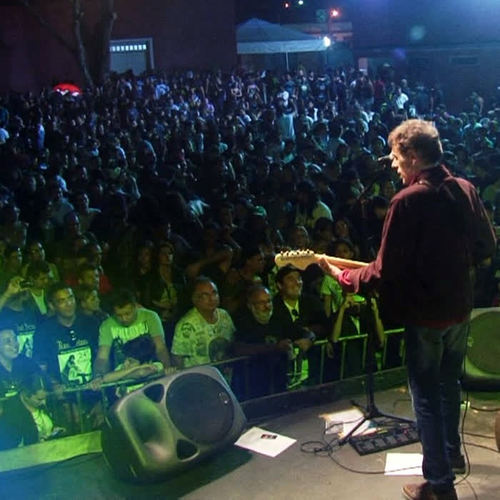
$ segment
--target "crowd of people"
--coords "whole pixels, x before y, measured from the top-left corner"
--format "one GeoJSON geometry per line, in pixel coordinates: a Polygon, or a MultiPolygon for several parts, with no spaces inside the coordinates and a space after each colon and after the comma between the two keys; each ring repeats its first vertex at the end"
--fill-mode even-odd
{"type": "MultiPolygon", "coordinates": [[[[270,72],[197,72],[113,75],[104,86],[75,95],[49,91],[2,97],[0,107],[0,397],[12,396],[4,406],[4,421],[15,422],[9,414],[22,403],[34,415],[50,391],[62,397],[64,387],[97,388],[120,380],[150,376],[235,357],[250,357],[223,370],[237,396],[244,399],[288,388],[290,367],[308,366],[305,384],[363,374],[361,346],[353,342],[347,357],[338,353],[341,337],[371,332],[379,344],[384,343],[383,328],[391,325],[376,297],[343,292],[338,282],[314,264],[302,272],[291,266],[275,267],[274,256],[282,250],[299,249],[370,262],[378,253],[385,215],[401,184],[382,159],[389,151],[387,140],[390,130],[409,117],[420,117],[435,123],[444,145],[443,162],[453,173],[473,181],[493,222],[500,222],[500,177],[496,169],[500,151],[500,109],[473,91],[461,114],[448,113],[442,92],[382,76],[374,78],[348,67],[316,73],[301,68],[281,75],[270,72]],[[326,368],[320,374],[318,340],[328,341],[326,368]]],[[[475,306],[498,305],[498,266],[494,258],[477,270],[475,306]]],[[[51,435],[50,422],[42,415],[37,423],[39,437],[51,435]]],[[[29,442],[20,433],[15,445],[29,442]]]]}

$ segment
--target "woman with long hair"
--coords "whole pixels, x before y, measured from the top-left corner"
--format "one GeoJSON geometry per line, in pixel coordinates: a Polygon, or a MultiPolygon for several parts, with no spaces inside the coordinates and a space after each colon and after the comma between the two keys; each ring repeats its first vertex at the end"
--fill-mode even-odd
{"type": "Polygon", "coordinates": [[[169,241],[164,241],[159,244],[156,255],[150,272],[144,275],[138,282],[138,297],[141,304],[145,307],[155,310],[159,315],[162,321],[164,327],[167,346],[169,346],[173,335],[175,323],[183,312],[184,294],[186,280],[183,272],[175,263],[175,249],[173,244],[169,241]]]}

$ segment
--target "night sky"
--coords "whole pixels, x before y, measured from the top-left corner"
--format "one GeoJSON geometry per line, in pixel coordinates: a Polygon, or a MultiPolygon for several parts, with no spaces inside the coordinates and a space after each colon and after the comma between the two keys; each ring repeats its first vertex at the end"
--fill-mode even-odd
{"type": "Polygon", "coordinates": [[[236,22],[240,23],[250,18],[255,17],[263,19],[272,22],[290,23],[313,22],[316,20],[316,10],[335,7],[340,7],[345,10],[349,2],[346,0],[303,0],[303,5],[299,6],[296,0],[288,0],[290,6],[289,10],[284,8],[285,0],[235,0],[236,22]]]}
{"type": "Polygon", "coordinates": [[[396,45],[409,46],[424,46],[453,45],[463,43],[499,43],[498,20],[500,16],[500,0],[419,0],[418,2],[407,0],[303,0],[303,6],[298,5],[299,0],[235,0],[236,20],[238,24],[252,17],[257,17],[275,23],[286,24],[317,23],[317,10],[324,9],[328,11],[337,6],[342,14],[338,21],[351,21],[355,35],[354,44],[358,47],[384,47],[396,45]],[[290,8],[284,9],[285,2],[290,3],[290,8]]]}

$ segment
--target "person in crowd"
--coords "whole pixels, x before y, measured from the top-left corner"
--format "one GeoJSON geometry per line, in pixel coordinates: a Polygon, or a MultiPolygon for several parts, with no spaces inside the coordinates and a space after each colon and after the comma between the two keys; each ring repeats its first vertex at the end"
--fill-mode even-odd
{"type": "Polygon", "coordinates": [[[394,195],[396,194],[397,190],[395,184],[395,183],[391,177],[384,179],[381,184],[380,195],[384,197],[388,200],[391,200],[394,195]]]}
{"type": "Polygon", "coordinates": [[[248,399],[286,390],[288,360],[294,356],[293,344],[290,338],[281,339],[269,324],[273,313],[273,301],[269,290],[261,284],[255,284],[248,289],[246,296],[247,301],[244,307],[235,313],[234,355],[239,356],[249,356],[253,358],[239,366],[239,371],[235,371],[233,379],[233,388],[238,396],[248,399]],[[244,386],[248,376],[248,387],[244,386]]]}
{"type": "Polygon", "coordinates": [[[329,366],[328,370],[334,373],[327,373],[326,379],[343,378],[365,374],[365,362],[374,364],[371,369],[375,369],[375,349],[384,346],[384,328],[380,316],[377,302],[375,297],[365,298],[359,295],[346,293],[343,297],[339,307],[334,316],[332,330],[327,347],[327,355],[335,360],[334,367],[329,366]],[[365,334],[369,336],[366,342],[371,342],[372,349],[366,351],[372,359],[365,359],[365,339],[360,338],[347,340],[343,346],[339,343],[343,338],[362,335],[365,334]]]}
{"type": "Polygon", "coordinates": [[[50,272],[50,279],[51,283],[56,282],[60,280],[59,272],[57,267],[54,263],[46,261],[46,255],[44,246],[39,240],[34,240],[29,242],[26,248],[25,258],[23,260],[23,264],[21,274],[26,277],[26,272],[28,267],[31,263],[40,262],[40,261],[47,262],[50,272]]]}
{"type": "Polygon", "coordinates": [[[59,227],[56,239],[52,244],[52,251],[55,256],[55,262],[59,270],[63,280],[67,280],[71,285],[76,270],[80,264],[79,254],[84,247],[89,241],[88,236],[82,233],[78,216],[74,211],[66,213],[63,219],[63,224],[59,227]]]}
{"type": "Polygon", "coordinates": [[[395,94],[393,97],[393,103],[394,110],[398,115],[402,116],[406,116],[406,113],[409,99],[408,95],[403,92],[401,86],[398,86],[395,94]]]}
{"type": "Polygon", "coordinates": [[[172,367],[169,354],[165,344],[164,332],[160,317],[155,311],[140,307],[133,292],[127,289],[117,289],[113,294],[111,301],[112,315],[99,326],[99,344],[94,366],[95,378],[100,378],[124,361],[123,344],[141,335],[146,334],[150,335],[155,347],[156,358],[162,363],[166,373],[171,373],[172,367]]]}
{"type": "Polygon", "coordinates": [[[84,191],[80,191],[73,195],[73,203],[76,212],[79,218],[82,231],[85,232],[89,231],[95,218],[102,212],[99,208],[90,207],[90,202],[88,194],[84,191]]]}
{"type": "MultiPolygon", "coordinates": [[[[314,249],[313,244],[310,238],[309,231],[303,226],[291,226],[289,232],[287,241],[288,247],[292,250],[309,250],[314,249]]],[[[312,265],[302,272],[302,278],[305,292],[315,294],[322,278],[323,274],[317,265],[312,265]]],[[[273,287],[273,295],[276,290],[274,287],[275,277],[274,268],[271,272],[269,280],[269,285],[273,287]]],[[[320,226],[324,223],[321,221],[320,226]]],[[[326,219],[330,223],[330,219],[326,219]]]]}
{"type": "MultiPolygon", "coordinates": [[[[488,201],[492,203],[496,203],[496,200],[500,200],[500,173],[498,167],[490,169],[494,172],[491,179],[491,183],[486,186],[483,190],[481,194],[481,198],[483,202],[488,201]]],[[[500,156],[498,154],[495,158],[490,158],[492,164],[496,166],[499,165],[500,156]]]]}
{"type": "Polygon", "coordinates": [[[4,251],[4,260],[2,268],[0,270],[0,288],[7,286],[9,280],[15,276],[20,276],[22,268],[22,258],[23,260],[21,249],[17,246],[7,245],[4,251]]]}
{"type": "MultiPolygon", "coordinates": [[[[335,316],[344,300],[342,288],[338,281],[328,274],[324,274],[321,284],[320,291],[320,295],[322,299],[324,307],[324,311],[327,318],[331,318],[335,316]]],[[[330,247],[329,254],[335,257],[352,260],[354,257],[354,247],[350,241],[339,238],[332,243],[330,247]]]]}
{"type": "Polygon", "coordinates": [[[29,264],[26,271],[25,285],[29,288],[30,300],[30,305],[37,315],[45,317],[49,312],[49,310],[46,295],[46,291],[50,283],[51,270],[47,262],[43,261],[40,261],[29,264]]]}
{"type": "Polygon", "coordinates": [[[326,218],[330,220],[333,220],[331,209],[324,203],[320,199],[319,194],[312,182],[304,180],[297,185],[295,216],[294,221],[296,225],[303,225],[309,230],[314,230],[314,225],[319,218],[326,218]]]}
{"type": "Polygon", "coordinates": [[[17,395],[7,400],[4,405],[3,411],[0,417],[0,450],[4,450],[37,443],[47,440],[62,434],[65,430],[60,427],[55,427],[52,419],[46,409],[46,401],[50,391],[49,381],[43,375],[35,373],[22,380],[20,391],[17,395]]]}
{"type": "Polygon", "coordinates": [[[163,364],[156,359],[155,346],[150,335],[143,334],[123,344],[122,349],[124,356],[124,361],[120,364],[112,371],[105,374],[102,379],[102,383],[114,383],[122,381],[129,381],[126,386],[117,387],[116,394],[119,397],[124,395],[144,385],[148,380],[138,383],[138,379],[146,379],[156,375],[164,374],[163,364]],[[130,381],[134,382],[130,384],[130,381]]]}
{"type": "Polygon", "coordinates": [[[349,218],[345,216],[342,216],[335,220],[334,227],[334,235],[336,239],[346,240],[350,242],[354,250],[354,254],[353,258],[358,259],[361,253],[360,247],[360,243],[358,234],[349,218]]]}
{"type": "Polygon", "coordinates": [[[5,144],[5,143],[10,137],[10,135],[7,128],[8,123],[8,112],[6,108],[2,107],[1,109],[0,128],[0,144],[5,144]]]}
{"type": "Polygon", "coordinates": [[[297,107],[295,101],[286,91],[283,91],[278,94],[277,99],[276,120],[276,124],[281,136],[285,140],[290,139],[294,140],[295,138],[294,119],[297,113],[297,107]]]}
{"type": "Polygon", "coordinates": [[[423,453],[423,471],[425,483],[404,485],[402,494],[409,499],[457,499],[453,471],[464,470],[464,458],[461,453],[459,427],[461,397],[459,381],[464,357],[470,312],[473,304],[473,284],[471,270],[494,255],[496,245],[495,234],[474,186],[464,179],[454,177],[440,162],[443,152],[437,129],[430,122],[415,119],[405,121],[391,132],[389,138],[393,168],[397,170],[405,186],[392,200],[385,220],[381,244],[376,259],[364,268],[342,271],[322,258],[320,267],[337,278],[347,291],[356,292],[375,288],[379,290],[392,317],[405,324],[407,359],[409,382],[423,453]]]}
{"type": "Polygon", "coordinates": [[[311,248],[311,240],[309,232],[305,226],[301,225],[292,225],[289,229],[286,242],[288,247],[294,250],[305,250],[311,248]]]}
{"type": "Polygon", "coordinates": [[[201,254],[196,256],[194,262],[191,262],[186,268],[186,275],[190,280],[201,274],[210,276],[217,284],[223,282],[224,276],[230,268],[232,263],[234,252],[232,247],[223,241],[223,233],[219,225],[215,223],[207,223],[204,227],[203,232],[202,247],[201,254]]]}
{"type": "Polygon", "coordinates": [[[86,286],[91,287],[97,290],[101,296],[106,296],[112,291],[112,287],[108,278],[104,273],[101,273],[99,267],[92,263],[83,262],[77,270],[77,281],[76,286],[86,286]]]}
{"type": "Polygon", "coordinates": [[[159,315],[164,327],[167,347],[171,346],[174,330],[175,323],[181,315],[182,311],[187,309],[185,296],[186,280],[182,269],[178,267],[175,261],[175,247],[170,241],[164,241],[159,244],[157,252],[155,265],[150,271],[142,277],[137,286],[139,301],[146,307],[156,311],[159,315]]]}
{"type": "Polygon", "coordinates": [[[106,312],[101,309],[101,299],[98,291],[94,286],[84,285],[80,285],[74,289],[78,309],[83,315],[95,317],[100,323],[107,319],[108,315],[106,312]]]}
{"type": "Polygon", "coordinates": [[[337,207],[337,200],[334,188],[334,183],[332,178],[325,172],[326,162],[323,162],[320,172],[311,173],[311,177],[319,193],[320,199],[329,207],[334,211],[337,207]]]}
{"type": "Polygon", "coordinates": [[[238,268],[231,268],[226,275],[222,288],[221,301],[224,308],[231,314],[235,312],[245,304],[246,300],[246,292],[251,286],[262,282],[262,276],[265,264],[265,259],[262,250],[256,245],[247,245],[244,249],[240,258],[241,264],[238,268]]]}
{"type": "Polygon", "coordinates": [[[231,350],[235,329],[232,318],[227,311],[219,307],[220,301],[217,287],[211,279],[205,276],[198,276],[192,283],[191,299],[194,306],[176,323],[171,353],[174,357],[176,365],[181,368],[185,368],[193,366],[222,360],[227,357],[231,350]]]}
{"type": "Polygon", "coordinates": [[[99,320],[93,316],[83,315],[77,308],[73,289],[63,282],[51,284],[47,293],[47,300],[54,312],[54,316],[42,323],[34,335],[33,357],[43,370],[55,383],[70,386],[82,385],[92,380],[92,365],[97,349],[97,343],[99,327],[99,320]],[[76,369],[70,372],[72,376],[68,378],[68,371],[64,369],[71,357],[76,369]]]}
{"type": "Polygon", "coordinates": [[[310,351],[316,339],[320,339],[326,337],[326,321],[320,299],[314,295],[303,293],[303,282],[301,272],[291,266],[284,266],[276,273],[276,282],[278,293],[273,300],[273,312],[270,322],[270,326],[277,334],[280,339],[291,339],[298,352],[300,358],[309,359],[309,373],[311,381],[317,381],[319,366],[318,350],[310,351]]]}
{"type": "Polygon", "coordinates": [[[29,224],[20,218],[21,213],[19,207],[13,203],[8,203],[0,209],[0,232],[4,237],[7,243],[15,247],[19,247],[23,250],[26,243],[27,232],[29,228],[29,224]]]}
{"type": "MultiPolygon", "coordinates": [[[[215,209],[215,221],[220,227],[223,232],[226,243],[237,252],[240,250],[240,246],[248,241],[251,237],[248,231],[240,223],[239,225],[235,223],[235,209],[233,203],[227,201],[219,204],[215,209]]],[[[245,225],[250,215],[245,218],[245,225]]],[[[262,178],[258,180],[262,182],[262,178]]],[[[258,176],[257,171],[255,176],[258,176]]]]}
{"type": "MultiPolygon", "coordinates": [[[[13,327],[6,324],[0,325],[0,398],[10,397],[18,393],[21,381],[27,377],[32,373],[39,371],[38,365],[29,358],[19,352],[19,343],[13,327]]],[[[0,415],[1,413],[1,403],[0,405],[0,415]]]]}
{"type": "Polygon", "coordinates": [[[31,358],[33,355],[33,338],[39,324],[40,316],[36,312],[34,308],[29,306],[30,300],[29,284],[20,276],[14,276],[9,282],[6,288],[0,296],[0,321],[5,322],[13,326],[18,339],[21,353],[31,358]]]}
{"type": "Polygon", "coordinates": [[[383,225],[388,208],[389,202],[386,198],[377,195],[372,197],[368,204],[366,217],[364,221],[364,226],[363,230],[364,236],[364,248],[363,255],[368,257],[369,260],[373,259],[376,255],[380,246],[381,237],[383,225]]]}
{"type": "Polygon", "coordinates": [[[325,218],[321,218],[316,221],[312,234],[311,248],[314,252],[319,254],[323,253],[327,253],[331,246],[334,239],[334,234],[333,232],[334,224],[332,220],[325,218]]]}
{"type": "Polygon", "coordinates": [[[155,249],[155,244],[151,240],[147,240],[142,243],[138,245],[135,265],[133,269],[133,286],[136,291],[139,288],[144,277],[148,276],[152,270],[153,266],[153,260],[155,249]]]}
{"type": "Polygon", "coordinates": [[[98,241],[91,237],[89,242],[81,249],[78,256],[79,260],[79,264],[87,264],[95,266],[99,272],[99,287],[103,293],[109,293],[112,288],[111,282],[105,272],[102,263],[105,250],[98,241]]]}
{"type": "Polygon", "coordinates": [[[73,206],[66,197],[61,183],[55,179],[51,179],[47,187],[47,202],[51,204],[52,214],[52,220],[56,227],[63,227],[65,217],[69,214],[73,212],[74,208],[73,206]]]}
{"type": "Polygon", "coordinates": [[[136,248],[139,240],[139,231],[137,226],[129,217],[130,208],[124,196],[120,194],[112,194],[106,198],[106,202],[102,212],[94,222],[94,229],[97,239],[108,248],[105,259],[102,264],[107,275],[114,286],[121,287],[129,285],[129,269],[133,269],[136,248]]]}

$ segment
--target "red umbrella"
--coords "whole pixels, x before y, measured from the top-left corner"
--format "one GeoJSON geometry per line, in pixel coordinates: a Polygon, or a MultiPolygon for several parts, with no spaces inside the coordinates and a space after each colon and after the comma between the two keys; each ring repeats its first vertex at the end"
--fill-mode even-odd
{"type": "Polygon", "coordinates": [[[82,89],[76,85],[71,83],[59,83],[53,87],[53,90],[65,94],[69,93],[73,95],[78,95],[82,93],[82,89]]]}

